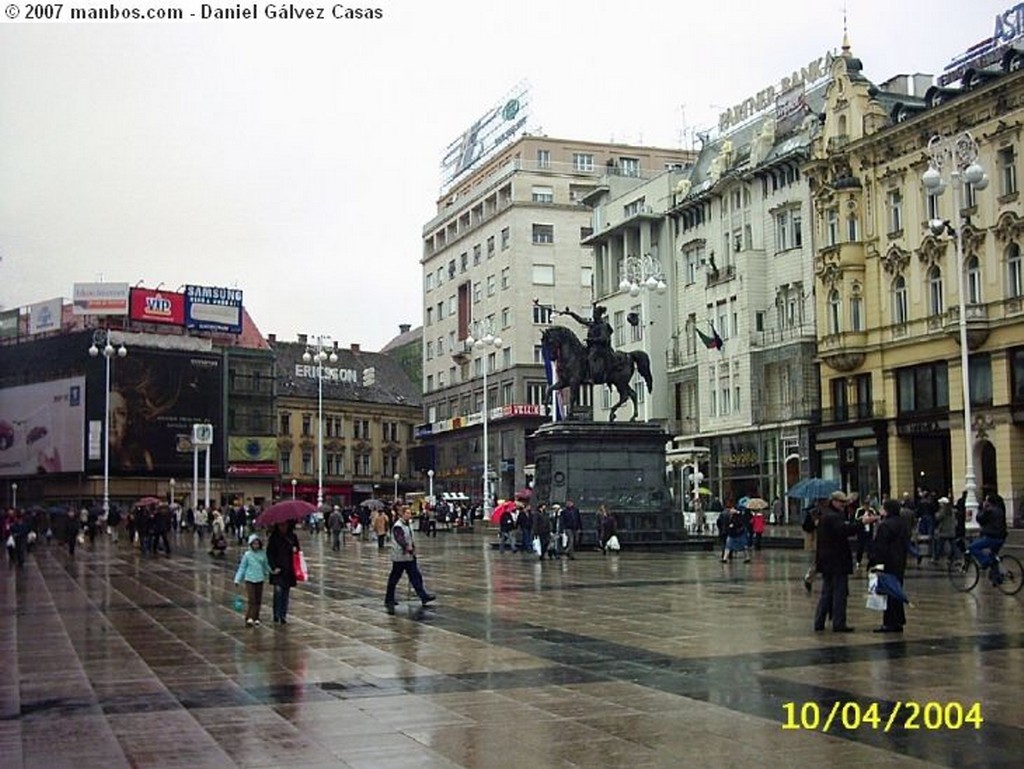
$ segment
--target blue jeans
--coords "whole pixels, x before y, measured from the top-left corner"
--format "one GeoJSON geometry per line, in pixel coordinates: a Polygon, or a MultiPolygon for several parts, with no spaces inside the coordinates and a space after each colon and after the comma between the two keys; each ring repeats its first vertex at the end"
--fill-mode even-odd
{"type": "Polygon", "coordinates": [[[273,592],[273,619],[279,621],[286,620],[289,606],[289,600],[291,587],[287,585],[275,584],[273,592]]]}
{"type": "Polygon", "coordinates": [[[1000,539],[982,536],[973,541],[968,547],[968,549],[974,558],[978,561],[979,567],[983,569],[988,567],[991,563],[993,558],[998,554],[1006,539],[1000,539]]]}
{"type": "Polygon", "coordinates": [[[505,531],[500,532],[499,547],[499,553],[504,552],[507,546],[509,550],[514,552],[516,548],[514,536],[514,531],[505,531]]]}

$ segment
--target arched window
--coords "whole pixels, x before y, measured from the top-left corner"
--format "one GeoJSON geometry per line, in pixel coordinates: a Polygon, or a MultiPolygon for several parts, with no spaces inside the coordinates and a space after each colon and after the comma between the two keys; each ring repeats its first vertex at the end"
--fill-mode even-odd
{"type": "Polygon", "coordinates": [[[829,324],[829,331],[833,334],[838,334],[842,330],[841,326],[842,304],[840,295],[838,290],[833,289],[828,296],[829,324]]]}
{"type": "Polygon", "coordinates": [[[1019,245],[1015,243],[1011,243],[1007,248],[1005,254],[1007,266],[1007,296],[1010,298],[1019,298],[1024,295],[1024,275],[1022,271],[1024,264],[1022,264],[1021,253],[1019,245]]]}
{"type": "Polygon", "coordinates": [[[975,256],[969,256],[966,261],[965,269],[967,281],[967,294],[966,299],[969,304],[982,304],[981,281],[981,276],[979,259],[975,256]]]}
{"type": "Polygon", "coordinates": [[[928,272],[929,300],[929,310],[931,315],[936,316],[942,314],[944,310],[943,284],[941,270],[937,265],[933,265],[928,272]]]}
{"type": "Polygon", "coordinates": [[[851,320],[851,331],[859,332],[864,330],[863,305],[863,299],[858,290],[855,290],[850,300],[851,320]]]}
{"type": "Polygon", "coordinates": [[[908,302],[906,286],[906,282],[903,276],[897,276],[892,283],[892,304],[893,320],[894,324],[905,324],[908,320],[908,302]]]}
{"type": "Polygon", "coordinates": [[[859,233],[858,220],[856,214],[850,214],[847,218],[847,238],[848,242],[857,242],[859,239],[859,233]]]}

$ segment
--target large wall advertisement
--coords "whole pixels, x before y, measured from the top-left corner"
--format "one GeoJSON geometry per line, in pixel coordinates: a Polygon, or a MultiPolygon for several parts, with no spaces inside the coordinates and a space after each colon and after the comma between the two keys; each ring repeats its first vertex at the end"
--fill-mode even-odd
{"type": "Polygon", "coordinates": [[[75,377],[0,389],[0,476],[27,476],[45,473],[80,472],[84,469],[84,403],[85,377],[75,377]]]}
{"type": "MultiPolygon", "coordinates": [[[[109,445],[110,455],[110,471],[112,475],[138,475],[191,476],[193,464],[191,436],[193,423],[210,422],[214,427],[214,443],[211,449],[211,471],[215,476],[223,473],[224,439],[222,413],[223,391],[222,360],[220,356],[200,353],[161,351],[132,348],[126,357],[112,359],[109,445]]],[[[93,472],[102,467],[102,433],[104,402],[103,382],[105,361],[101,357],[90,362],[88,399],[89,403],[89,461],[93,472]]]]}

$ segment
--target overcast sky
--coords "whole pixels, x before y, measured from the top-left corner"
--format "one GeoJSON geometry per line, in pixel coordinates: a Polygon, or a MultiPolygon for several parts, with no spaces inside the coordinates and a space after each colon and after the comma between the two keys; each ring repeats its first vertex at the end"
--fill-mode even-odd
{"type": "MultiPolygon", "coordinates": [[[[421,323],[421,227],[435,213],[443,149],[523,78],[531,83],[533,123],[549,136],[677,147],[693,130],[715,124],[722,106],[736,104],[842,43],[843,2],[796,0],[714,3],[578,0],[518,0],[512,4],[466,0],[390,0],[379,4],[385,18],[376,21],[286,20],[39,24],[0,20],[0,306],[8,309],[61,295],[70,299],[73,283],[103,280],[174,289],[185,283],[237,287],[260,330],[289,340],[302,331],[377,350],[398,332],[399,323],[421,323]]],[[[846,11],[852,48],[875,83],[902,72],[939,73],[950,58],[993,33],[995,15],[1016,4],[1010,0],[848,0],[846,11]]],[[[199,15],[202,4],[169,0],[172,4],[199,15]]],[[[116,0],[114,6],[152,7],[151,1],[116,0]]]]}

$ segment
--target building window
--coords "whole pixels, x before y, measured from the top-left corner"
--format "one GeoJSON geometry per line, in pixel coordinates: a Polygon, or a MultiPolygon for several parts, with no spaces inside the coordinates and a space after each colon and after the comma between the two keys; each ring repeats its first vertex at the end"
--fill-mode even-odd
{"type": "Polygon", "coordinates": [[[934,411],[948,409],[949,405],[948,392],[948,376],[947,365],[945,361],[936,363],[897,369],[897,408],[900,415],[923,411],[934,411]]]}
{"type": "Polygon", "coordinates": [[[476,244],[473,248],[473,262],[474,266],[479,265],[482,259],[482,248],[481,244],[476,244]]]}
{"type": "Polygon", "coordinates": [[[851,316],[851,331],[856,332],[864,331],[863,302],[862,297],[858,294],[854,294],[851,298],[850,302],[851,316]]]}
{"type": "Polygon", "coordinates": [[[434,287],[434,272],[428,272],[425,277],[425,290],[428,291],[432,290],[434,287]]]}
{"type": "Polygon", "coordinates": [[[839,291],[834,289],[828,294],[829,326],[829,333],[834,334],[840,333],[842,329],[841,323],[842,307],[842,303],[839,291]]]}
{"type": "Polygon", "coordinates": [[[850,215],[847,219],[847,228],[848,226],[847,241],[853,243],[859,241],[858,220],[855,215],[850,215]]]}
{"type": "Polygon", "coordinates": [[[979,304],[982,302],[980,265],[977,256],[970,256],[966,261],[965,269],[967,280],[967,302],[971,304],[979,304]]]}
{"type": "Polygon", "coordinates": [[[941,219],[939,193],[927,190],[926,195],[926,207],[928,220],[932,220],[941,219]]]}
{"type": "Polygon", "coordinates": [[[546,186],[532,186],[532,201],[536,203],[547,203],[549,204],[554,202],[554,195],[553,188],[546,186]]]}
{"type": "Polygon", "coordinates": [[[826,242],[828,246],[834,246],[838,244],[839,240],[838,230],[839,226],[839,217],[837,209],[829,209],[826,214],[826,242]]]}
{"type": "Polygon", "coordinates": [[[615,312],[613,318],[613,325],[615,345],[620,345],[624,343],[625,339],[624,329],[625,323],[625,312],[620,310],[615,312]]]}
{"type": "Polygon", "coordinates": [[[500,274],[501,280],[501,289],[504,290],[508,289],[510,286],[510,268],[506,267],[502,269],[500,274]]]}
{"type": "Polygon", "coordinates": [[[574,171],[592,172],[594,168],[594,158],[593,154],[585,153],[573,153],[573,167],[574,171]]]}
{"type": "Polygon", "coordinates": [[[928,272],[929,298],[929,308],[930,314],[934,316],[941,315],[944,309],[943,285],[941,271],[937,265],[933,265],[928,272]]]}
{"type": "Polygon", "coordinates": [[[554,237],[554,229],[553,225],[541,224],[532,224],[532,242],[535,244],[549,244],[553,243],[554,237]]]}
{"type": "Polygon", "coordinates": [[[480,281],[478,281],[473,284],[472,294],[473,292],[473,302],[476,303],[480,302],[482,297],[482,285],[480,281]]]}
{"type": "Polygon", "coordinates": [[[581,266],[580,277],[580,286],[590,288],[593,284],[593,267],[589,266],[581,266]]]}
{"type": "Polygon", "coordinates": [[[997,160],[1001,184],[1000,194],[1005,196],[1015,194],[1017,190],[1015,159],[1015,151],[1012,146],[999,150],[997,160]]]}
{"type": "Polygon", "coordinates": [[[494,236],[489,236],[486,241],[486,250],[487,258],[489,259],[493,257],[495,253],[495,240],[494,236]]]}
{"type": "Polygon", "coordinates": [[[302,452],[302,474],[307,476],[313,474],[312,453],[310,452],[302,452]]]}
{"type": "Polygon", "coordinates": [[[640,161],[636,158],[621,157],[619,160],[619,171],[622,176],[635,177],[640,177],[640,161]]]}
{"type": "Polygon", "coordinates": [[[547,384],[540,382],[531,382],[527,381],[525,385],[526,389],[526,403],[533,405],[545,405],[547,402],[547,384]]]}
{"type": "Polygon", "coordinates": [[[899,190],[890,190],[888,196],[889,234],[894,234],[901,233],[903,229],[902,194],[899,190]]]}
{"type": "MultiPolygon", "coordinates": [[[[802,220],[800,211],[795,208],[778,213],[775,217],[776,233],[776,250],[779,252],[794,248],[802,247],[802,220]]],[[[752,247],[751,238],[748,238],[748,247],[752,247]]]]}
{"type": "Polygon", "coordinates": [[[500,235],[500,240],[501,250],[508,250],[510,243],[510,227],[506,227],[501,230],[500,235]]]}
{"type": "Polygon", "coordinates": [[[280,471],[282,476],[286,476],[291,475],[292,471],[291,466],[291,450],[281,450],[280,461],[280,471]]]}
{"type": "Polygon", "coordinates": [[[1010,298],[1020,298],[1024,293],[1024,274],[1022,274],[1022,264],[1021,251],[1019,245],[1015,243],[1011,243],[1007,248],[1005,253],[1007,266],[1007,293],[1010,298]]]}
{"type": "Polygon", "coordinates": [[[460,255],[460,272],[467,272],[469,265],[469,252],[462,252],[460,255]]]}
{"type": "Polygon", "coordinates": [[[847,383],[845,378],[838,378],[830,380],[830,390],[833,414],[833,421],[845,421],[849,418],[848,409],[847,383]]]}
{"type": "MultiPolygon", "coordinates": [[[[643,338],[643,328],[646,321],[642,313],[642,306],[638,304],[630,307],[629,313],[637,319],[636,325],[630,323],[630,342],[640,342],[643,338]]],[[[629,316],[626,317],[628,322],[629,316]]]]}
{"type": "Polygon", "coordinates": [[[303,414],[301,422],[301,432],[302,436],[306,437],[311,436],[311,421],[312,417],[308,414],[303,414]]]}
{"type": "Polygon", "coordinates": [[[551,164],[550,151],[545,149],[537,149],[537,167],[540,169],[546,169],[550,168],[551,164]]]}
{"type": "Polygon", "coordinates": [[[638,214],[645,210],[645,199],[643,196],[632,201],[624,206],[624,218],[629,218],[638,214]]]}
{"type": "Polygon", "coordinates": [[[371,439],[370,432],[370,424],[368,419],[353,419],[353,438],[357,440],[364,440],[368,441],[371,439]]]}
{"type": "Polygon", "coordinates": [[[494,275],[490,275],[486,277],[487,292],[487,296],[490,297],[494,295],[496,290],[496,280],[494,275]]]}
{"type": "Polygon", "coordinates": [[[991,359],[989,353],[970,355],[968,366],[972,406],[991,406],[993,401],[991,359]]]}
{"type": "Polygon", "coordinates": [[[906,285],[905,279],[900,275],[892,282],[892,302],[893,322],[900,325],[908,323],[908,303],[906,285]]]}
{"type": "Polygon", "coordinates": [[[512,316],[511,309],[506,307],[501,310],[501,329],[508,329],[511,325],[511,320],[512,316]]]}
{"type": "Polygon", "coordinates": [[[279,417],[279,434],[284,435],[290,435],[291,431],[290,420],[290,413],[282,413],[279,417]]]}
{"type": "Polygon", "coordinates": [[[533,324],[548,325],[551,323],[553,309],[550,305],[534,304],[532,307],[533,324]]]}
{"type": "Polygon", "coordinates": [[[433,324],[433,307],[426,307],[426,314],[425,325],[429,326],[433,324]]]}
{"type": "Polygon", "coordinates": [[[555,269],[554,265],[535,264],[532,269],[532,281],[534,285],[544,285],[555,286],[555,269]]]}
{"type": "Polygon", "coordinates": [[[1011,401],[1014,405],[1024,403],[1024,348],[1018,348],[1008,352],[1011,383],[1011,401]]]}

